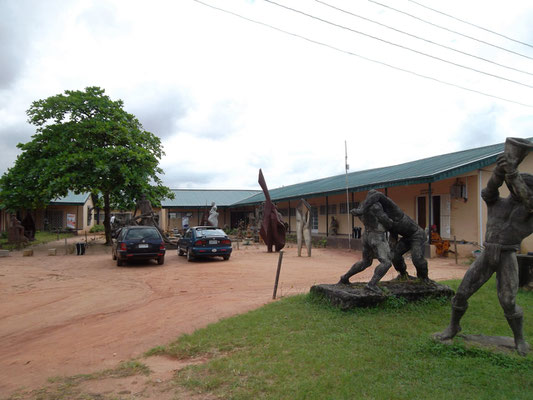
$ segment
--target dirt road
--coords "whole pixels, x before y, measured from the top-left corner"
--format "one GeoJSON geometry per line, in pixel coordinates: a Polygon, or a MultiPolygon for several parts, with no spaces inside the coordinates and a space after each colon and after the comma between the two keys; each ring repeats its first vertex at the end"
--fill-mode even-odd
{"type": "MultiPolygon", "coordinates": [[[[164,266],[158,266],[155,262],[119,267],[112,261],[109,249],[97,240],[92,240],[85,256],[65,255],[63,242],[36,247],[34,257],[23,257],[21,252],[13,252],[11,256],[0,258],[0,396],[8,396],[21,386],[30,389],[42,386],[48,377],[91,372],[116,366],[120,361],[136,357],[154,346],[168,343],[181,334],[188,333],[223,318],[251,310],[271,301],[278,258],[277,253],[267,253],[264,246],[242,246],[235,248],[230,261],[212,260],[190,262],[176,254],[176,250],[168,251],[164,266]],[[49,247],[57,247],[58,256],[48,256],[49,247]]],[[[334,283],[361,256],[360,252],[343,250],[313,249],[312,257],[297,257],[296,247],[285,248],[278,292],[278,297],[307,292],[314,283],[334,283]]],[[[461,278],[468,267],[463,264],[455,265],[453,259],[430,260],[430,277],[436,280],[461,278]]],[[[372,267],[351,280],[367,281],[373,272],[372,267]]],[[[394,278],[395,274],[392,270],[384,279],[394,278]]],[[[408,260],[411,275],[416,273],[408,260]]]]}

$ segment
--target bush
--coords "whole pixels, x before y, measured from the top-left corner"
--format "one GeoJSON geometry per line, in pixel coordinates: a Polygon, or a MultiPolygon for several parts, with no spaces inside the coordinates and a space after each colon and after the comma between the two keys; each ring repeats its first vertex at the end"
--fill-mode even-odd
{"type": "Polygon", "coordinates": [[[105,229],[104,225],[100,224],[96,224],[98,225],[94,225],[90,230],[90,233],[104,232],[105,230],[105,229]]]}

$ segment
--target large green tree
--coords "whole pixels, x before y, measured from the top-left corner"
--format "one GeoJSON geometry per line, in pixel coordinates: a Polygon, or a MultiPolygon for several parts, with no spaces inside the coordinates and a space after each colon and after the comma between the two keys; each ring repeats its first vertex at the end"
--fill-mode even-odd
{"type": "Polygon", "coordinates": [[[125,111],[121,100],[111,100],[100,87],[89,87],[82,91],[70,91],[33,102],[27,113],[30,123],[36,126],[36,133],[30,142],[16,145],[22,150],[15,163],[0,179],[0,201],[9,211],[23,208],[32,209],[44,206],[54,198],[66,196],[69,190],[78,193],[89,192],[99,197],[105,214],[104,221],[107,243],[111,243],[110,208],[132,209],[142,193],[157,206],[163,197],[172,197],[170,190],[163,185],[159,176],[162,172],[158,165],[163,153],[160,139],[144,129],[136,117],[125,111]]]}

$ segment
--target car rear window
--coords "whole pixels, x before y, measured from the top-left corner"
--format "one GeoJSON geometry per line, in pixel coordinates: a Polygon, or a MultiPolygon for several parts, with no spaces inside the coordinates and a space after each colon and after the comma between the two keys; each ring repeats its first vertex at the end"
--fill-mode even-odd
{"type": "Polygon", "coordinates": [[[221,229],[197,229],[196,232],[197,232],[197,236],[211,237],[218,236],[226,236],[225,232],[221,229]]]}
{"type": "Polygon", "coordinates": [[[160,238],[160,235],[156,228],[142,228],[140,229],[132,229],[128,231],[125,239],[129,240],[138,239],[156,239],[160,238]]]}

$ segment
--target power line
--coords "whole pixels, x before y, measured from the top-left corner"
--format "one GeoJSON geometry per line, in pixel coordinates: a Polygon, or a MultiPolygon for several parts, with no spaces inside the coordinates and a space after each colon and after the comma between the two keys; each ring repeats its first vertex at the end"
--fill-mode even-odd
{"type": "Polygon", "coordinates": [[[518,72],[533,76],[533,73],[509,66],[478,56],[472,54],[467,52],[462,51],[458,49],[435,42],[431,40],[424,38],[418,36],[401,30],[368,18],[337,7],[320,0],[314,0],[314,1],[336,10],[347,14],[381,26],[394,31],[414,38],[449,50],[471,57],[508,69],[518,72]]]}
{"type": "Polygon", "coordinates": [[[264,1],[274,5],[308,17],[328,24],[346,30],[395,46],[415,53],[427,57],[465,69],[506,81],[529,88],[533,88],[533,86],[528,84],[494,74],[474,68],[470,67],[439,57],[396,43],[347,27],[304,12],[284,5],[271,0],[264,0],[264,1]]]}
{"type": "Polygon", "coordinates": [[[459,35],[467,38],[487,45],[528,59],[533,60],[533,58],[521,53],[493,44],[453,30],[440,25],[435,24],[424,19],[387,5],[374,0],[368,0],[368,1],[397,12],[403,14],[420,21],[433,26],[459,35]]]}
{"type": "Polygon", "coordinates": [[[448,17],[463,23],[477,28],[493,34],[504,38],[511,41],[533,48],[533,45],[507,36],[489,29],[483,27],[469,22],[456,17],[438,10],[434,9],[430,7],[413,0],[406,0],[412,3],[416,4],[421,7],[428,9],[432,11],[448,17]]]}
{"type": "Polygon", "coordinates": [[[358,54],[335,47],[326,43],[320,42],[292,32],[287,31],[264,22],[252,19],[237,13],[211,5],[199,0],[191,0],[197,3],[215,10],[229,14],[241,19],[266,27],[271,29],[306,41],[315,44],[343,53],[349,55],[357,57],[364,60],[384,66],[422,78],[427,79],[442,84],[485,96],[488,97],[530,108],[533,108],[533,104],[528,104],[516,101],[484,92],[474,89],[469,88],[433,77],[429,76],[399,67],[377,60],[372,59],[358,54]]]}

